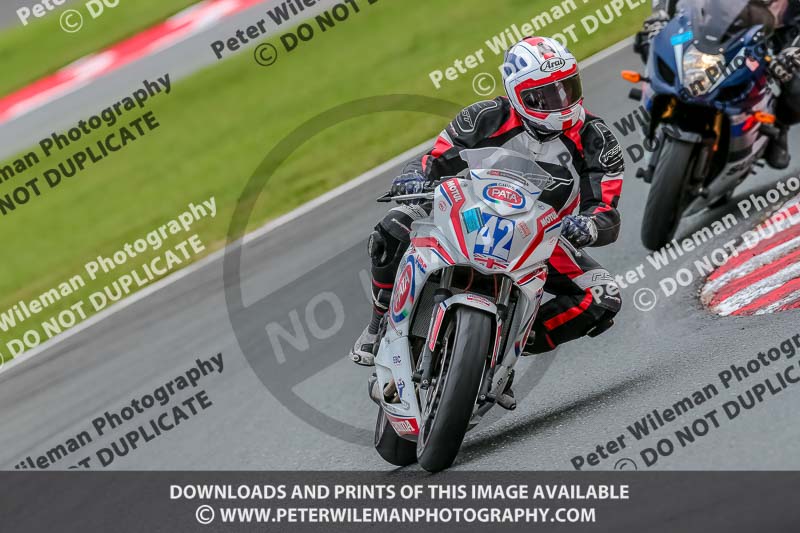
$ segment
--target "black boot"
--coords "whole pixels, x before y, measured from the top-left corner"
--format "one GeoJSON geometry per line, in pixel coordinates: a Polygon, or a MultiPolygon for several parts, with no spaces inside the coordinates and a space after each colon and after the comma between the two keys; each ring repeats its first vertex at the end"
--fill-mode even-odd
{"type": "Polygon", "coordinates": [[[353,348],[350,353],[350,359],[357,364],[363,366],[374,366],[374,356],[376,355],[378,347],[377,345],[381,323],[388,309],[391,298],[391,290],[378,288],[373,282],[373,301],[372,316],[370,322],[357,340],[353,348]]]}
{"type": "Polygon", "coordinates": [[[776,138],[772,139],[768,148],[765,154],[766,161],[771,168],[778,170],[788,169],[791,159],[788,147],[788,127],[782,125],[778,125],[779,134],[776,138]]]}

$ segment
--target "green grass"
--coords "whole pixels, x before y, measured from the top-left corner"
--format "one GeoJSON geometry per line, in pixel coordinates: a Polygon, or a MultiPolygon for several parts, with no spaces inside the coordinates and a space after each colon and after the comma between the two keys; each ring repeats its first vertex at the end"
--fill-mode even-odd
{"type": "MultiPolygon", "coordinates": [[[[161,122],[161,128],[1,220],[6,253],[0,269],[0,312],[20,300],[34,297],[76,273],[83,273],[83,264],[101,254],[108,254],[177,215],[187,204],[216,196],[219,213],[216,218],[196,227],[210,251],[223,246],[231,216],[246,182],[271,148],[301,123],[336,105],[356,99],[387,94],[427,95],[466,105],[480,99],[472,90],[472,78],[480,71],[495,73],[501,59],[490,53],[483,41],[514,23],[520,25],[552,5],[551,0],[471,0],[455,3],[443,0],[381,1],[369,7],[364,0],[361,13],[287,55],[282,49],[276,64],[267,68],[256,65],[249,52],[220,63],[174,85],[170,96],[158,96],[149,107],[161,122]],[[487,64],[436,91],[427,73],[447,66],[484,46],[487,64]]],[[[313,137],[282,166],[261,196],[246,199],[255,204],[249,227],[253,229],[438,133],[448,120],[420,113],[390,112],[352,120],[313,137]]],[[[647,13],[645,7],[625,14],[624,19],[588,37],[578,25],[579,42],[569,46],[580,57],[586,57],[629,35],[647,13]]],[[[602,1],[578,2],[581,10],[553,24],[543,33],[551,34],[604,5],[602,1]]],[[[46,163],[0,186],[0,195],[47,168],[46,163]]],[[[137,260],[90,287],[97,291],[102,285],[142,263],[137,260]]],[[[0,333],[0,353],[6,355],[5,341],[23,332],[0,333]]],[[[86,288],[75,297],[62,301],[59,309],[89,295],[86,288]]],[[[47,161],[58,163],[60,155],[47,161]]]]}
{"type": "Polygon", "coordinates": [[[101,16],[92,20],[81,2],[63,7],[79,10],[84,17],[84,26],[79,32],[69,34],[61,30],[59,20],[62,9],[52,12],[40,19],[31,16],[28,26],[24,26],[17,20],[14,27],[0,34],[0,63],[5,73],[0,79],[0,95],[5,95],[84,56],[97,51],[151,26],[193,4],[199,0],[122,0],[116,8],[106,8],[101,16]]]}

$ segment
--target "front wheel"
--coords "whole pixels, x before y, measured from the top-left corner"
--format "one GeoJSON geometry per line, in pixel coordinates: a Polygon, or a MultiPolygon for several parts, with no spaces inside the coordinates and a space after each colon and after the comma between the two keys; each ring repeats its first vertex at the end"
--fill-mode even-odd
{"type": "Polygon", "coordinates": [[[492,317],[473,308],[457,307],[445,329],[444,339],[437,358],[433,374],[436,378],[427,391],[419,391],[427,395],[417,445],[417,459],[421,467],[430,472],[438,472],[451,466],[457,456],[471,419],[488,359],[492,335],[492,317]]]}
{"type": "Polygon", "coordinates": [[[667,244],[674,236],[683,213],[688,204],[688,189],[695,162],[693,155],[696,145],[666,137],[656,166],[643,217],[641,236],[644,246],[651,250],[658,250],[667,244]]]}

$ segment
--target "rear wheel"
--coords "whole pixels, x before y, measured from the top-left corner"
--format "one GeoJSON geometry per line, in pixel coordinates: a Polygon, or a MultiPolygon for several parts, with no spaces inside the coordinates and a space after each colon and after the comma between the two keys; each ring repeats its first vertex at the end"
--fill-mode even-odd
{"type": "Polygon", "coordinates": [[[457,455],[469,425],[487,364],[492,336],[492,317],[473,308],[457,307],[445,329],[444,339],[437,358],[433,374],[435,378],[428,390],[419,392],[426,395],[416,453],[419,464],[428,472],[438,472],[451,466],[457,455]]]}
{"type": "Polygon", "coordinates": [[[697,145],[666,137],[654,173],[643,217],[641,236],[644,246],[651,250],[658,250],[667,244],[674,236],[684,210],[687,206],[688,188],[694,164],[693,152],[697,145]]]}
{"type": "Polygon", "coordinates": [[[377,452],[384,460],[396,466],[408,466],[417,462],[416,451],[416,444],[400,437],[391,426],[389,421],[383,409],[379,407],[375,431],[374,445],[377,452]]]}

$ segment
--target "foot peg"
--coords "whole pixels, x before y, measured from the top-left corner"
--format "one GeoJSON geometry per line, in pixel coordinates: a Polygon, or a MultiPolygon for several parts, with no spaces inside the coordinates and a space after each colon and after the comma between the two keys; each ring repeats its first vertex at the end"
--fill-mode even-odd
{"type": "Polygon", "coordinates": [[[511,411],[516,410],[517,404],[512,387],[515,375],[515,372],[512,368],[509,373],[507,381],[505,385],[503,393],[496,398],[496,404],[507,410],[511,411]]]}
{"type": "Polygon", "coordinates": [[[507,410],[511,411],[515,410],[517,406],[517,402],[513,395],[513,391],[509,391],[509,392],[501,395],[497,398],[496,403],[501,407],[507,410]]]}

